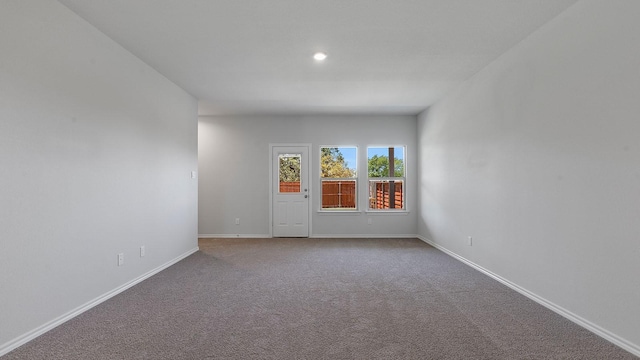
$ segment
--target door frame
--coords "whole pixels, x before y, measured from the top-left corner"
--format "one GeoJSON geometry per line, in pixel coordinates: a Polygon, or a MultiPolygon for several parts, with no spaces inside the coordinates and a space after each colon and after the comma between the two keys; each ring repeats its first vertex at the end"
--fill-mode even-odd
{"type": "Polygon", "coordinates": [[[273,239],[273,211],[274,185],[273,181],[274,173],[274,166],[273,155],[274,147],[306,147],[308,156],[307,162],[308,164],[307,168],[308,190],[310,200],[308,203],[308,236],[310,239],[312,232],[312,203],[314,198],[312,186],[314,182],[311,177],[312,172],[311,167],[312,159],[314,159],[312,152],[312,144],[308,143],[269,143],[269,150],[268,154],[269,158],[269,237],[273,239]]]}

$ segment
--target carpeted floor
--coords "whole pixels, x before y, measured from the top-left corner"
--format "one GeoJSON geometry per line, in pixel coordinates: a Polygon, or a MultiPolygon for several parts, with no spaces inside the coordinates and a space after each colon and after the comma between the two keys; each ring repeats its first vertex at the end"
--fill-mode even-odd
{"type": "Polygon", "coordinates": [[[417,239],[212,239],[199,241],[201,251],[6,355],[2,360],[25,359],[448,359],[637,359],[628,353],[417,239]]]}

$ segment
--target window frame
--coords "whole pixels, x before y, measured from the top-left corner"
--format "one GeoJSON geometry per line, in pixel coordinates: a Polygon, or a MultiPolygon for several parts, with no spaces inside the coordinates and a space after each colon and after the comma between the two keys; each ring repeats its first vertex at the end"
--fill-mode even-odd
{"type": "MultiPolygon", "coordinates": [[[[369,213],[404,213],[408,212],[407,207],[407,199],[406,195],[407,181],[407,145],[369,145],[366,152],[367,172],[366,174],[367,178],[367,199],[368,199],[365,211],[369,213]],[[392,177],[388,176],[384,177],[369,177],[369,149],[385,149],[392,148],[396,149],[401,148],[403,152],[402,163],[403,161],[403,177],[392,177]],[[386,208],[372,208],[371,186],[372,182],[389,182],[391,181],[395,182],[397,181],[402,183],[402,207],[386,208]]],[[[395,149],[394,154],[395,156],[395,149]]]]}
{"type": "Polygon", "coordinates": [[[319,207],[318,212],[327,213],[351,213],[360,212],[359,199],[358,193],[359,185],[358,155],[359,151],[358,146],[354,145],[321,145],[319,148],[318,162],[319,176],[318,175],[319,183],[319,201],[318,203],[319,207]],[[339,178],[323,177],[322,174],[322,148],[350,148],[355,150],[355,160],[353,164],[349,163],[350,167],[355,170],[355,175],[352,177],[343,177],[339,178]],[[346,207],[324,208],[323,205],[323,183],[326,181],[346,181],[354,183],[354,207],[346,207]]]}

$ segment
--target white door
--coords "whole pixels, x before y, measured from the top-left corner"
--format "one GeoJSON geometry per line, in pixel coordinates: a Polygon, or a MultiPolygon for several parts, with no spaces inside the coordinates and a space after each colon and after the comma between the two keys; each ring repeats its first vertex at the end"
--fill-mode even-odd
{"type": "Polygon", "coordinates": [[[309,146],[274,146],[272,151],[273,185],[272,209],[273,237],[309,237],[309,203],[310,199],[309,182],[309,146]]]}

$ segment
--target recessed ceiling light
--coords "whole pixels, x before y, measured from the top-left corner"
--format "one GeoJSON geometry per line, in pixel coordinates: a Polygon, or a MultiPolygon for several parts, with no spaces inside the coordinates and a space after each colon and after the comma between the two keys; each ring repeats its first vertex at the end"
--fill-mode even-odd
{"type": "Polygon", "coordinates": [[[313,55],[313,58],[318,61],[322,61],[326,59],[327,55],[325,53],[321,52],[318,52],[313,55]]]}

